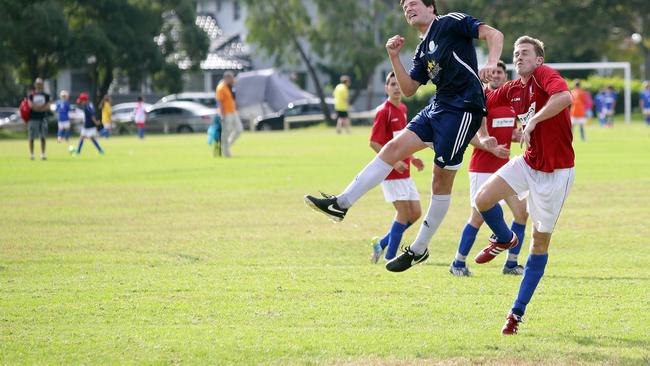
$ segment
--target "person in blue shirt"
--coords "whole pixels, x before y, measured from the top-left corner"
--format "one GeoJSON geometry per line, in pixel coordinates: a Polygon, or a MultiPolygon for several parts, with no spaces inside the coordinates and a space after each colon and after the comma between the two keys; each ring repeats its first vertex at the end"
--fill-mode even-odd
{"type": "Polygon", "coordinates": [[[609,87],[608,85],[604,94],[604,110],[606,121],[606,127],[613,127],[615,110],[617,97],[617,93],[611,85],[609,87]]]}
{"type": "Polygon", "coordinates": [[[645,81],[643,84],[643,89],[640,94],[639,106],[644,116],[647,125],[650,126],[650,81],[645,81]]]}
{"type": "Polygon", "coordinates": [[[70,132],[70,121],[69,114],[71,107],[69,101],[69,93],[65,90],[60,91],[60,100],[56,104],[56,110],[58,119],[58,123],[57,142],[60,143],[64,138],[67,144],[69,142],[70,132]]]}
{"type": "Polygon", "coordinates": [[[89,100],[88,94],[86,92],[82,92],[77,99],[77,103],[81,106],[84,112],[84,125],[81,130],[79,143],[76,151],[76,155],[80,155],[84,142],[86,138],[90,139],[101,155],[105,153],[95,138],[98,136],[97,126],[100,124],[96,117],[96,112],[94,106],[89,100]]]}
{"type": "MultiPolygon", "coordinates": [[[[342,221],[350,207],[368,191],[382,182],[397,163],[416,152],[429,147],[435,151],[431,198],[429,208],[414,242],[404,249],[403,253],[386,264],[386,270],[400,272],[426,260],[429,255],[428,244],[447,212],[450,205],[451,190],[457,170],[460,168],[466,147],[482,125],[482,119],[486,113],[484,92],[482,82],[490,80],[500,58],[503,45],[503,34],[470,15],[459,13],[438,15],[435,0],[401,0],[400,4],[407,22],[421,33],[421,42],[415,52],[412,67],[408,73],[398,57],[405,41],[402,36],[396,35],[387,40],[386,49],[400,88],[405,96],[412,96],[420,86],[432,81],[437,87],[435,100],[412,119],[406,129],[384,146],[372,161],[363,169],[343,192],[337,196],[323,194],[323,199],[306,194],[305,202],[309,207],[337,221],[342,221]],[[473,39],[487,40],[488,51],[487,63],[479,71],[473,39]]],[[[481,128],[480,141],[490,148],[496,146],[496,139],[488,136],[485,128],[481,128]]]]}

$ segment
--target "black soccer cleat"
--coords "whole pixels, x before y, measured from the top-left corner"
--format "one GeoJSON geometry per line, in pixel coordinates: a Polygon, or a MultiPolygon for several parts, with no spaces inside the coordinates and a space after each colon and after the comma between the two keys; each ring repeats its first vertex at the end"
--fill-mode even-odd
{"type": "Polygon", "coordinates": [[[332,221],[339,222],[344,219],[348,209],[342,208],[338,206],[336,197],[332,195],[328,195],[321,192],[321,195],[325,198],[319,198],[309,195],[304,195],[304,200],[307,206],[318,212],[322,213],[329,217],[332,221]]]}
{"type": "Polygon", "coordinates": [[[405,271],[415,265],[423,262],[427,260],[429,256],[429,252],[427,248],[424,253],[420,255],[416,255],[413,251],[410,250],[410,247],[405,247],[401,255],[390,261],[386,263],[386,270],[393,272],[401,272],[405,271]]]}

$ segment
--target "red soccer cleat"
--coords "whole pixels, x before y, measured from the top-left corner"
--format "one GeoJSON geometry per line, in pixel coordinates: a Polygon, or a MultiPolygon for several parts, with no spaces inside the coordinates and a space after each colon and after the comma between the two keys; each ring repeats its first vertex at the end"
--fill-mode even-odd
{"type": "Polygon", "coordinates": [[[519,316],[510,312],[506,319],[506,322],[501,331],[502,336],[503,335],[515,335],[518,333],[518,329],[519,323],[523,322],[523,318],[519,316]]]}
{"type": "Polygon", "coordinates": [[[513,231],[513,236],[510,242],[506,243],[500,243],[496,241],[496,236],[492,235],[489,239],[490,245],[479,252],[475,258],[475,262],[479,264],[487,263],[493,259],[499,254],[505,250],[513,248],[518,245],[518,239],[515,233],[513,231]]]}

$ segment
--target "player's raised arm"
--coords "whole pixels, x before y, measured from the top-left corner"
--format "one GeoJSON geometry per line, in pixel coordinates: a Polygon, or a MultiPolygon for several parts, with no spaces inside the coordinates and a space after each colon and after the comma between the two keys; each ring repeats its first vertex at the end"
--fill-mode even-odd
{"type": "Polygon", "coordinates": [[[390,61],[398,83],[403,94],[408,97],[412,96],[416,92],[420,85],[420,83],[412,79],[404,67],[399,57],[400,50],[403,46],[405,41],[403,37],[399,35],[395,35],[388,40],[386,44],[386,49],[388,53],[390,61]]]}
{"type": "Polygon", "coordinates": [[[483,82],[487,82],[491,80],[492,74],[497,67],[497,64],[501,56],[503,45],[503,39],[504,37],[502,33],[496,29],[486,24],[481,24],[478,29],[479,31],[479,39],[485,40],[487,42],[488,52],[488,58],[486,63],[479,71],[479,76],[483,82]]]}

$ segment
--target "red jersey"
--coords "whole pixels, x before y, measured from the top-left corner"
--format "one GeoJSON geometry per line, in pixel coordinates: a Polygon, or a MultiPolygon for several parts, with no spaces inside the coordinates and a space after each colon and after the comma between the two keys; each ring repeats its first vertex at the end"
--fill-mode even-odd
{"type": "MultiPolygon", "coordinates": [[[[561,169],[574,167],[574,152],[572,146],[572,137],[569,106],[556,115],[537,124],[531,135],[530,145],[524,153],[523,157],[529,166],[533,169],[544,172],[552,172],[556,169],[561,169]]],[[[568,85],[557,71],[545,65],[536,68],[528,82],[524,85],[520,79],[511,81],[507,83],[489,95],[488,100],[496,105],[511,105],[524,127],[527,120],[544,107],[552,94],[569,90],[568,85]]]]}
{"type": "MultiPolygon", "coordinates": [[[[406,114],[407,110],[406,106],[402,102],[398,108],[388,100],[377,108],[371,135],[370,141],[378,143],[383,146],[400,133],[405,128],[407,123],[406,114]]],[[[385,180],[402,179],[410,177],[410,156],[402,161],[407,164],[407,168],[403,173],[399,173],[395,170],[392,170],[385,180]]]]}
{"type": "MultiPolygon", "coordinates": [[[[516,127],[516,115],[511,106],[504,106],[494,105],[494,99],[492,103],[488,99],[487,108],[487,130],[489,135],[496,138],[498,145],[505,145],[509,149],[511,144],[513,131],[516,127]]],[[[502,166],[507,163],[509,159],[505,158],[499,158],[490,152],[474,147],[469,166],[469,172],[486,173],[494,173],[502,166]]],[[[487,87],[485,91],[487,97],[493,91],[487,87]]]]}

